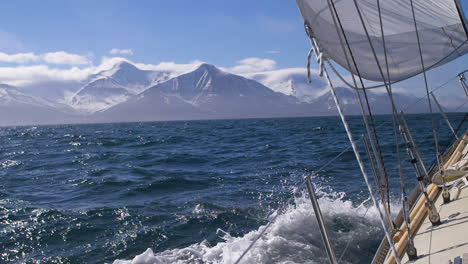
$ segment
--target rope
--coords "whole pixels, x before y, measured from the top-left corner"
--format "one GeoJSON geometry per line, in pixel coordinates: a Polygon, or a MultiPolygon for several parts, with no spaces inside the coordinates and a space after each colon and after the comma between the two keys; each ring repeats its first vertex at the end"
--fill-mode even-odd
{"type": "MultiPolygon", "coordinates": [[[[304,180],[295,190],[292,195],[285,204],[285,206],[276,211],[279,212],[274,216],[260,233],[249,245],[244,251],[234,264],[239,264],[240,262],[255,244],[265,233],[276,220],[280,213],[285,210],[286,206],[291,203],[292,200],[300,189],[304,186],[305,182],[304,180]]],[[[323,165],[316,171],[313,173],[317,174],[321,172],[332,163],[348,151],[353,145],[349,145],[343,149],[340,153],[331,159],[323,165]]],[[[403,106],[403,110],[407,110],[415,105],[425,98],[427,96],[421,96],[418,100],[411,104],[404,107],[403,106]]],[[[457,78],[457,75],[444,83],[440,85],[431,91],[435,91],[443,87],[455,78],[457,78]]],[[[379,128],[387,124],[389,120],[385,121],[376,127],[379,128]]],[[[468,114],[465,114],[464,120],[468,118],[468,114]]],[[[457,127],[457,131],[461,128],[461,124],[457,127]]],[[[363,138],[361,137],[355,142],[359,142],[363,138]]],[[[330,65],[330,63],[327,59],[327,64],[330,65]]],[[[344,253],[343,253],[339,260],[343,257],[344,253]]],[[[458,108],[461,108],[464,104],[463,105],[458,108]]]]}
{"type": "MultiPolygon", "coordinates": [[[[360,169],[365,181],[374,204],[379,214],[380,221],[384,230],[387,239],[391,247],[393,253],[398,264],[400,264],[398,253],[385,223],[383,215],[378,202],[374,195],[373,188],[369,181],[368,176],[366,171],[355,141],[342,109],[341,105],[331,81],[331,79],[326,69],[325,69],[324,73],[326,78],[328,82],[329,87],[339,114],[354,152],[357,161],[360,169]]],[[[315,47],[317,52],[318,47],[314,41],[315,47]]]]}
{"type": "MultiPolygon", "coordinates": [[[[305,185],[306,181],[304,180],[294,191],[291,197],[286,202],[284,207],[280,208],[277,212],[275,216],[271,219],[265,227],[259,234],[249,245],[244,251],[234,264],[238,264],[244,257],[248,252],[254,245],[264,234],[271,225],[275,222],[277,218],[286,208],[292,201],[296,195],[298,191],[299,190],[305,185]]],[[[351,146],[348,146],[341,152],[333,158],[323,165],[316,171],[315,170],[314,174],[317,174],[321,172],[327,167],[351,148],[351,146]]]]}
{"type": "Polygon", "coordinates": [[[445,179],[443,173],[443,169],[441,164],[439,155],[440,155],[439,147],[437,130],[437,126],[433,112],[432,107],[431,100],[429,94],[429,90],[426,72],[422,51],[419,33],[414,9],[413,0],[410,0],[410,3],[413,19],[417,41],[420,58],[425,87],[428,103],[431,118],[432,122],[432,127],[435,146],[437,165],[439,169],[439,173],[441,173],[444,184],[445,189],[445,179]]]}
{"type": "MultiPolygon", "coordinates": [[[[387,83],[381,66],[378,58],[373,44],[370,37],[366,26],[361,12],[356,0],[353,0],[354,4],[360,20],[368,41],[370,47],[377,66],[383,80],[384,80],[384,84],[390,100],[392,109],[393,116],[397,116],[397,113],[396,106],[393,99],[391,88],[387,83]]],[[[388,177],[385,171],[385,167],[383,167],[383,171],[385,176],[385,180],[388,186],[388,184],[388,177]]],[[[379,150],[380,158],[382,157],[382,153],[380,151],[380,144],[379,146],[379,150]]],[[[395,229],[393,222],[390,218],[390,223],[392,224],[394,229],[395,229]]],[[[383,36],[383,26],[381,23],[381,30],[383,36]]],[[[388,211],[390,204],[388,200],[388,202],[388,211]]],[[[388,65],[387,67],[387,74],[388,72],[388,65]]],[[[400,119],[393,119],[397,121],[400,119]]],[[[382,165],[384,165],[383,162],[383,158],[382,161],[382,165]]],[[[386,198],[390,199],[390,197],[389,196],[386,198]]],[[[389,190],[386,191],[389,194],[389,190]]],[[[376,134],[375,130],[375,126],[374,131],[376,134]]],[[[367,100],[367,104],[369,104],[367,100]]]]}
{"type": "MultiPolygon", "coordinates": [[[[390,76],[388,60],[386,45],[384,30],[383,24],[383,20],[381,11],[380,0],[377,0],[377,4],[379,16],[380,29],[382,38],[383,49],[384,51],[385,65],[388,79],[384,81],[390,82],[390,76]]],[[[393,117],[394,135],[396,139],[395,143],[397,144],[396,149],[399,155],[399,151],[397,135],[397,129],[396,127],[397,119],[394,113],[392,113],[393,117]]],[[[390,188],[387,188],[388,206],[390,212],[390,188]]],[[[393,96],[392,86],[389,82],[388,86],[391,93],[391,96],[393,96]]],[[[388,178],[387,179],[386,184],[389,185],[388,178]]],[[[399,166],[401,165],[399,162],[399,166]]],[[[400,158],[399,156],[397,157],[400,158]]]]}
{"type": "Polygon", "coordinates": [[[307,59],[307,75],[308,83],[311,83],[312,79],[311,81],[311,73],[310,68],[311,62],[311,58],[313,51],[313,49],[311,48],[308,54],[307,59]]]}
{"type": "Polygon", "coordinates": [[[464,91],[466,96],[468,97],[468,86],[467,86],[465,81],[466,79],[464,73],[468,71],[468,70],[463,72],[462,72],[458,74],[459,79],[462,87],[464,91]]]}
{"type": "MultiPolygon", "coordinates": [[[[458,134],[458,132],[461,128],[468,117],[468,113],[465,113],[464,117],[460,122],[456,129],[455,130],[455,134],[458,134]]],[[[451,144],[455,138],[455,137],[456,136],[452,135],[447,142],[447,143],[444,148],[446,151],[451,144]]],[[[455,111],[456,112],[462,108],[468,101],[468,100],[465,100],[464,103],[459,106],[455,111]]]]}
{"type": "MultiPolygon", "coordinates": [[[[386,184],[388,182],[388,178],[381,150],[379,139],[375,127],[375,122],[369,102],[366,89],[350,45],[339,17],[333,0],[328,0],[327,2],[340,42],[342,50],[344,54],[349,68],[351,67],[345,48],[345,43],[348,50],[355,69],[364,93],[365,100],[371,123],[370,127],[367,118],[366,111],[364,108],[361,96],[357,89],[356,92],[362,114],[363,121],[368,135],[371,146],[380,174],[386,184]],[[340,35],[339,29],[341,29],[341,33],[340,35]],[[378,146],[376,148],[375,142],[378,146]],[[372,132],[370,128],[372,126],[372,132]]],[[[386,208],[387,217],[392,229],[394,228],[393,221],[389,211],[389,207],[386,208]]],[[[379,189],[388,189],[388,184],[382,185],[382,181],[378,180],[379,189]]],[[[382,201],[389,200],[389,196],[386,200],[383,192],[381,194],[382,201]]],[[[352,76],[354,86],[357,86],[353,73],[352,76]]]]}

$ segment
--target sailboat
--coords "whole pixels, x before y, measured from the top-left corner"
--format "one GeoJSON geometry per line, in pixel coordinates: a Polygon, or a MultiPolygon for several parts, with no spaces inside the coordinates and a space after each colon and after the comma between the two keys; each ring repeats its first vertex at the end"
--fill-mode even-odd
{"type": "MultiPolygon", "coordinates": [[[[430,92],[427,72],[468,53],[468,29],[460,1],[454,0],[296,0],[304,22],[305,30],[312,46],[309,56],[309,70],[311,55],[316,55],[321,75],[326,78],[337,108],[375,207],[379,213],[381,223],[385,236],[371,263],[405,263],[409,261],[418,263],[468,263],[468,223],[467,219],[468,199],[468,134],[456,131],[443,111],[434,94],[430,92]],[[396,107],[391,88],[397,83],[421,74],[425,86],[429,114],[432,118],[435,155],[436,163],[431,167],[424,163],[403,112],[396,107]],[[400,169],[401,211],[396,217],[392,216],[389,206],[390,197],[388,175],[373,117],[371,104],[367,97],[367,90],[379,87],[384,88],[391,103],[394,127],[395,146],[400,169]],[[358,143],[349,126],[330,76],[330,71],[356,92],[361,108],[366,135],[362,138],[375,180],[375,185],[371,180],[358,147],[358,143]],[[449,126],[457,141],[443,154],[439,144],[437,124],[434,118],[436,107],[449,126]],[[409,159],[419,184],[412,193],[407,194],[405,188],[406,177],[401,170],[402,162],[409,159]],[[345,69],[351,76],[351,80],[342,76],[336,65],[345,69]],[[406,149],[407,159],[400,157],[400,148],[406,149]]],[[[313,185],[308,177],[307,185],[331,264],[337,262],[315,196],[313,185]]],[[[467,89],[463,71],[459,76],[466,96],[467,89]]]]}
{"type": "MultiPolygon", "coordinates": [[[[468,131],[459,131],[467,117],[467,112],[459,126],[453,126],[431,89],[426,73],[468,53],[468,34],[467,23],[459,0],[295,0],[304,21],[305,30],[311,44],[307,67],[310,82],[310,58],[315,54],[321,77],[326,79],[342,122],[375,208],[385,235],[372,260],[372,264],[415,263],[468,263],[468,131]],[[405,113],[398,107],[391,89],[398,83],[422,74],[429,114],[431,119],[435,162],[431,165],[424,162],[412,132],[406,120],[405,113]],[[401,209],[395,218],[390,209],[390,194],[389,177],[370,102],[367,95],[368,89],[384,88],[391,104],[395,153],[397,157],[401,196],[401,209]],[[359,102],[366,134],[359,138],[355,137],[348,123],[339,97],[330,74],[337,76],[342,82],[355,91],[359,102]],[[437,114],[442,116],[453,135],[454,143],[445,151],[440,147],[437,114]],[[411,164],[418,185],[409,195],[405,188],[408,175],[403,174],[403,162],[411,164]],[[358,143],[365,146],[366,163],[358,147],[358,143]],[[338,67],[348,72],[351,78],[343,77],[338,67]],[[373,179],[368,176],[372,171],[373,179]],[[406,152],[405,157],[399,152],[406,152]]],[[[327,230],[310,176],[306,176],[304,182],[308,191],[330,263],[338,263],[327,230]]],[[[266,231],[270,225],[266,225],[259,235],[235,262],[239,263],[256,242],[266,231]]],[[[465,71],[458,74],[466,101],[468,97],[465,71]]]]}
{"type": "MultiPolygon", "coordinates": [[[[467,117],[467,112],[458,127],[453,125],[443,110],[431,88],[427,75],[428,71],[450,62],[468,53],[468,25],[459,0],[295,0],[304,21],[305,30],[311,44],[307,65],[309,80],[311,55],[315,55],[321,77],[326,79],[340,117],[376,210],[385,235],[372,260],[372,264],[411,263],[468,263],[468,131],[459,131],[467,117]],[[413,134],[406,120],[405,113],[398,108],[392,90],[396,83],[421,75],[426,93],[425,99],[428,106],[428,114],[432,120],[432,130],[434,149],[433,157],[435,161],[432,165],[424,162],[413,134]],[[390,205],[391,200],[388,171],[377,131],[371,104],[367,95],[369,89],[384,88],[391,105],[395,154],[397,158],[401,197],[398,202],[402,208],[396,216],[391,212],[390,205]],[[333,81],[332,74],[354,91],[360,104],[365,135],[357,139],[349,126],[333,81]],[[436,115],[441,115],[452,134],[452,145],[444,152],[439,141],[438,120],[436,115]],[[410,176],[417,179],[417,187],[409,194],[406,190],[406,182],[410,176]],[[402,168],[406,161],[414,171],[414,175],[405,175],[402,168]],[[343,71],[349,73],[348,78],[341,75],[343,71]]],[[[306,176],[304,181],[313,206],[330,263],[338,263],[327,230],[310,176],[306,176]]],[[[468,97],[465,71],[458,74],[464,96],[468,97]]],[[[239,263],[258,238],[244,252],[235,263],[239,263]]],[[[259,237],[269,228],[268,224],[260,233],[259,237]]]]}

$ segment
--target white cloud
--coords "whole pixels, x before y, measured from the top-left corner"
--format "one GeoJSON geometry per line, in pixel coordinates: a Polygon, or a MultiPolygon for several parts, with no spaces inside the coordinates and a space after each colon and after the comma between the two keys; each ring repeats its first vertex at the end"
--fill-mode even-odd
{"type": "Polygon", "coordinates": [[[135,63],[136,66],[144,70],[166,71],[173,72],[176,74],[180,74],[192,71],[196,69],[197,67],[203,63],[203,61],[197,60],[196,60],[186,64],[178,64],[174,62],[162,62],[156,65],[151,64],[147,64],[135,63]]]}
{"type": "Polygon", "coordinates": [[[287,95],[292,95],[298,97],[301,101],[310,102],[311,100],[324,93],[324,88],[326,87],[326,83],[325,79],[319,77],[319,72],[315,69],[311,69],[312,83],[308,83],[307,76],[307,68],[285,68],[269,71],[248,73],[242,74],[245,77],[258,81],[267,87],[277,92],[280,92],[287,95]],[[294,85],[290,84],[294,83],[294,85]]]}
{"type": "Polygon", "coordinates": [[[73,54],[67,53],[63,51],[59,51],[57,52],[50,52],[43,55],[42,56],[43,60],[47,63],[52,64],[57,64],[76,65],[81,65],[90,64],[91,62],[87,57],[75,54],[73,54]]]}
{"type": "MultiPolygon", "coordinates": [[[[397,87],[393,86],[392,88],[392,92],[400,94],[407,95],[416,96],[414,93],[407,89],[402,87],[397,87]]],[[[371,89],[374,93],[387,95],[387,91],[385,87],[378,87],[380,88],[371,89]]],[[[377,82],[371,82],[372,85],[379,84],[381,84],[377,82]]],[[[367,83],[366,85],[368,85],[367,83]]]]}
{"type": "Polygon", "coordinates": [[[133,53],[132,49],[120,49],[114,48],[109,51],[109,53],[113,55],[133,55],[133,53]]]}
{"type": "Polygon", "coordinates": [[[46,65],[34,65],[32,66],[2,67],[0,67],[0,80],[4,83],[16,86],[20,86],[29,85],[35,83],[45,82],[50,81],[79,81],[84,79],[91,73],[91,69],[87,68],[81,69],[77,67],[73,67],[69,69],[63,69],[51,68],[46,65]]]}
{"type": "Polygon", "coordinates": [[[105,70],[111,69],[114,65],[123,61],[128,62],[143,70],[160,71],[166,71],[171,72],[174,74],[181,74],[195,70],[200,64],[204,63],[203,61],[197,60],[184,64],[180,64],[173,62],[162,62],[158,64],[149,64],[139,63],[135,62],[123,57],[103,57],[100,65],[94,68],[95,73],[105,70]]]}
{"type": "Polygon", "coordinates": [[[8,54],[0,52],[0,62],[12,63],[23,64],[27,63],[36,62],[40,60],[40,57],[36,55],[33,53],[26,53],[8,54]]]}
{"type": "Polygon", "coordinates": [[[231,72],[238,73],[248,73],[266,71],[274,70],[275,69],[277,64],[275,60],[261,58],[251,57],[252,58],[248,58],[238,61],[237,64],[239,64],[229,69],[231,72]]]}
{"type": "Polygon", "coordinates": [[[270,54],[278,54],[281,52],[277,50],[271,50],[267,52],[270,54]]]}
{"type": "Polygon", "coordinates": [[[21,64],[26,64],[44,62],[50,64],[78,65],[90,64],[92,62],[85,56],[69,53],[62,51],[56,52],[51,52],[40,55],[37,55],[33,53],[24,53],[8,54],[0,52],[0,62],[12,63],[21,64]]]}
{"type": "MultiPolygon", "coordinates": [[[[179,75],[194,70],[203,62],[198,60],[183,64],[178,64],[174,62],[162,62],[158,64],[150,64],[136,63],[122,57],[103,57],[99,65],[93,65],[89,63],[80,67],[74,66],[70,68],[59,68],[49,65],[42,64],[34,65],[22,65],[10,67],[0,67],[0,83],[3,83],[16,86],[29,86],[40,83],[55,82],[79,82],[87,79],[92,74],[111,69],[115,65],[123,61],[131,63],[143,70],[154,70],[171,72],[172,75],[179,75]]],[[[69,61],[58,55],[65,55],[58,52],[59,54],[48,53],[47,61],[56,63],[63,62],[71,63],[86,62],[74,57],[65,57],[69,61]]],[[[24,61],[32,61],[45,62],[45,56],[38,56],[28,52],[29,55],[21,59],[24,61]]],[[[5,63],[7,57],[12,62],[11,55],[5,55],[3,60],[5,63]]],[[[15,60],[19,62],[20,58],[19,54],[15,54],[15,60]]],[[[2,61],[2,53],[0,53],[0,61],[2,61]]]]}

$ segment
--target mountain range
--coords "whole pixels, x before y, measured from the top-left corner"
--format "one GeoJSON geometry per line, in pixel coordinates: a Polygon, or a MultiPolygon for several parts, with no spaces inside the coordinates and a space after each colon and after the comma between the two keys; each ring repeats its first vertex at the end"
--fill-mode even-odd
{"type": "Polygon", "coordinates": [[[168,80],[171,77],[170,72],[140,70],[135,66],[127,62],[120,62],[112,67],[110,70],[103,71],[89,77],[87,83],[68,99],[69,105],[79,111],[90,113],[105,109],[112,106],[125,101],[132,96],[137,94],[154,85],[168,80]]]}
{"type": "MultiPolygon", "coordinates": [[[[109,69],[89,76],[78,90],[60,102],[52,101],[29,94],[16,87],[0,84],[0,125],[45,124],[68,123],[176,120],[240,118],[310,116],[333,115],[337,113],[332,96],[326,88],[326,83],[315,75],[313,84],[308,84],[305,69],[289,69],[250,74],[238,75],[227,72],[209,64],[202,64],[193,71],[179,75],[169,71],[156,71],[142,70],[129,62],[120,62],[109,69]]],[[[361,112],[355,92],[351,89],[338,87],[337,92],[347,114],[357,114],[361,112]]],[[[367,95],[375,114],[389,113],[391,108],[387,96],[382,93],[368,91],[367,95]]],[[[399,106],[411,105],[419,99],[414,96],[401,93],[394,93],[395,99],[399,106]]],[[[427,108],[425,104],[418,104],[407,112],[425,112],[427,108]]]]}

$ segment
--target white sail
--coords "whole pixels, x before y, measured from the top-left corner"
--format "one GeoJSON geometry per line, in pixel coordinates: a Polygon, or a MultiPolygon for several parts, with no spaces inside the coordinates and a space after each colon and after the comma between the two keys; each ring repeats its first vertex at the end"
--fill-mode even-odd
{"type": "MultiPolygon", "coordinates": [[[[423,69],[421,62],[415,26],[410,0],[380,0],[380,13],[378,6],[378,0],[358,0],[357,4],[369,36],[379,61],[377,64],[359,15],[358,10],[353,0],[333,0],[334,5],[344,32],[344,37],[340,27],[337,32],[330,10],[328,0],[296,0],[303,18],[310,27],[323,53],[329,58],[333,60],[354,74],[358,73],[365,79],[376,81],[400,81],[421,73],[423,69]],[[350,63],[348,63],[339,38],[338,32],[342,37],[350,63]],[[380,18],[382,19],[384,38],[382,38],[380,18]],[[389,79],[387,73],[385,55],[387,55],[389,79]],[[354,65],[348,49],[348,44],[355,62],[354,65]],[[384,74],[380,72],[378,65],[379,64],[384,74]],[[383,39],[385,40],[385,51],[383,39]]],[[[424,64],[426,70],[444,64],[457,58],[468,52],[468,33],[466,27],[466,21],[463,17],[462,10],[454,0],[413,0],[415,16],[424,64]]]]}

